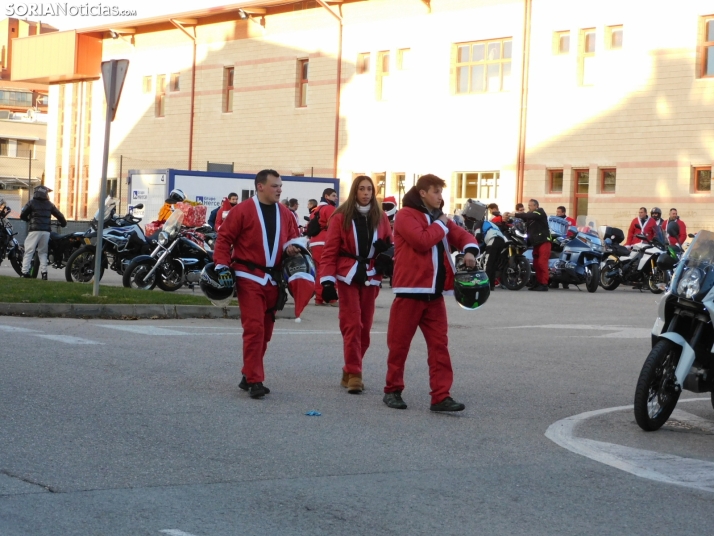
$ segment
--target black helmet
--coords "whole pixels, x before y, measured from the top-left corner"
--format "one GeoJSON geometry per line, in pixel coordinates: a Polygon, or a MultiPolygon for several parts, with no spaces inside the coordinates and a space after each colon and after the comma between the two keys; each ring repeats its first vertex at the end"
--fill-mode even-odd
{"type": "Polygon", "coordinates": [[[307,276],[311,276],[313,280],[317,277],[317,273],[316,266],[311,254],[308,249],[298,244],[293,244],[300,250],[299,254],[292,256],[284,256],[282,262],[283,276],[285,281],[287,282],[296,277],[302,277],[298,274],[304,274],[307,276]]]}
{"type": "Polygon", "coordinates": [[[657,266],[661,271],[673,270],[678,260],[675,252],[669,250],[660,254],[657,259],[657,266]]]}
{"type": "Polygon", "coordinates": [[[455,274],[454,287],[454,292],[455,298],[460,307],[469,310],[476,310],[484,305],[490,295],[490,285],[488,277],[484,271],[460,271],[455,274]]]}
{"type": "Polygon", "coordinates": [[[235,284],[235,279],[232,271],[230,271],[230,286],[224,284],[220,281],[216,272],[214,263],[209,263],[204,268],[201,273],[199,285],[204,294],[214,305],[222,307],[227,306],[233,296],[235,284]]]}
{"type": "Polygon", "coordinates": [[[651,215],[657,214],[660,218],[662,214],[662,213],[661,209],[658,207],[653,207],[651,211],[651,215]]]}
{"type": "Polygon", "coordinates": [[[49,199],[49,195],[48,197],[49,192],[53,192],[51,191],[53,190],[43,185],[40,185],[34,189],[34,198],[37,199],[49,199]]]}
{"type": "Polygon", "coordinates": [[[182,202],[185,200],[185,196],[184,192],[180,189],[173,189],[170,193],[168,197],[165,202],[170,204],[174,204],[178,202],[182,202]]]}
{"type": "Polygon", "coordinates": [[[394,251],[394,245],[391,245],[387,250],[382,252],[377,255],[374,266],[376,273],[391,278],[393,274],[394,262],[393,263],[394,251]]]}

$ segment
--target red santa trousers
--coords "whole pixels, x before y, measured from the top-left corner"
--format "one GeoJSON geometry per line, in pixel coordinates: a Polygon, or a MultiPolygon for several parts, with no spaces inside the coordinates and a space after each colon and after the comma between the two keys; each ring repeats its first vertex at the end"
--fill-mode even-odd
{"type": "Polygon", "coordinates": [[[549,261],[551,250],[551,243],[547,240],[546,242],[533,246],[532,254],[533,256],[533,265],[535,270],[535,274],[538,284],[547,285],[549,280],[549,261]]]}
{"type": "Polygon", "coordinates": [[[243,365],[242,372],[248,383],[263,382],[264,376],[263,359],[274,328],[274,316],[268,310],[273,308],[277,302],[278,288],[269,282],[264,286],[245,278],[237,278],[237,294],[243,330],[243,365]]]}
{"type": "Polygon", "coordinates": [[[380,287],[373,285],[348,284],[338,280],[337,289],[340,297],[339,314],[340,329],[343,336],[344,356],[345,365],[343,371],[352,374],[362,374],[362,361],[370,345],[370,333],[373,321],[376,299],[380,287]]]}
{"type": "Polygon", "coordinates": [[[315,287],[315,304],[323,304],[322,293],[322,286],[320,282],[320,277],[323,275],[320,270],[320,262],[324,246],[320,245],[321,246],[311,246],[310,251],[316,268],[315,287]]]}
{"type": "Polygon", "coordinates": [[[430,301],[396,297],[391,308],[387,336],[387,343],[389,351],[385,393],[404,390],[404,369],[411,342],[418,327],[422,330],[427,346],[427,361],[429,369],[432,404],[436,404],[451,396],[449,392],[453,381],[453,375],[450,357],[448,350],[448,329],[445,303],[443,297],[430,301]]]}

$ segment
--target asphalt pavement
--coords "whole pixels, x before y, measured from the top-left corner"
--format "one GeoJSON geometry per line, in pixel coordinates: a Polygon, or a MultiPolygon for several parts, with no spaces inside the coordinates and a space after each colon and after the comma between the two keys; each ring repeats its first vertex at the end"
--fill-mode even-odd
{"type": "Polygon", "coordinates": [[[704,534],[711,530],[714,482],[701,479],[714,465],[714,412],[708,395],[683,394],[679,416],[655,434],[638,429],[631,408],[638,372],[650,348],[649,330],[654,320],[658,296],[628,289],[590,294],[576,289],[541,292],[497,290],[482,310],[467,313],[447,298],[455,381],[451,395],[467,407],[461,414],[430,413],[425,344],[420,333],[414,339],[406,370],[405,411],[389,409],[381,402],[386,366],[386,330],[392,296],[387,287],[379,295],[370,349],[364,362],[365,393],[351,396],[340,387],[342,344],[335,307],[308,307],[300,324],[280,318],[266,357],[266,384],[272,391],[262,400],[252,400],[236,386],[240,380],[241,333],[239,320],[149,320],[127,321],[0,317],[0,535],[171,535],[175,536],[389,534],[427,535],[505,534],[704,534]]]}

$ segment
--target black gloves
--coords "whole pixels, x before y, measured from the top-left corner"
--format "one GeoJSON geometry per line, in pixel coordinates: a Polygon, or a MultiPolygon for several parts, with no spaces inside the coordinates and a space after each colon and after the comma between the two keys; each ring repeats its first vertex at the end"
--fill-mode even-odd
{"type": "Polygon", "coordinates": [[[391,245],[391,239],[387,236],[386,240],[381,238],[376,240],[373,245],[375,252],[375,257],[389,249],[391,245]]]}
{"type": "Polygon", "coordinates": [[[322,298],[324,302],[330,302],[337,301],[338,297],[336,289],[334,283],[330,281],[326,281],[321,284],[322,286],[322,298]]]}

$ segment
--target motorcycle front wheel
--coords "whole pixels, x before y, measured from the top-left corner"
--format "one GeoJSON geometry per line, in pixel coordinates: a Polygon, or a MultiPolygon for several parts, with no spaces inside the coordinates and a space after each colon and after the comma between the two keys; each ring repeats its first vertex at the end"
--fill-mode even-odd
{"type": "Polygon", "coordinates": [[[648,287],[650,291],[654,294],[661,294],[664,290],[658,285],[666,285],[666,277],[664,273],[657,267],[648,277],[648,287]]]}
{"type": "Polygon", "coordinates": [[[181,288],[184,284],[183,277],[183,268],[177,261],[167,261],[161,268],[159,276],[157,278],[157,286],[162,290],[169,292],[175,291],[181,288]]]}
{"type": "Polygon", "coordinates": [[[510,290],[519,290],[525,286],[529,281],[531,277],[531,271],[530,264],[524,255],[516,255],[513,259],[508,261],[503,275],[502,282],[505,287],[510,290]]]}
{"type": "MultiPolygon", "coordinates": [[[[67,282],[72,282],[87,283],[92,282],[94,278],[95,258],[95,247],[84,246],[79,248],[71,255],[65,268],[65,276],[67,282]]],[[[107,263],[105,254],[103,255],[99,278],[101,282],[105,267],[107,263]]]]}
{"type": "Polygon", "coordinates": [[[600,266],[597,264],[592,264],[585,267],[586,284],[586,288],[588,292],[592,293],[596,292],[600,283],[601,274],[600,271],[600,266]]]}
{"type": "Polygon", "coordinates": [[[668,420],[676,405],[680,394],[675,388],[676,377],[675,372],[681,353],[681,347],[666,339],[660,341],[653,347],[642,368],[637,383],[634,404],[634,412],[637,424],[645,431],[656,431],[668,420]]]}
{"type": "Polygon", "coordinates": [[[611,291],[616,289],[620,285],[620,281],[614,276],[610,278],[607,274],[614,269],[615,262],[611,260],[605,262],[605,264],[600,270],[600,286],[605,290],[611,291]]]}
{"type": "Polygon", "coordinates": [[[156,286],[158,278],[156,270],[149,277],[145,277],[154,265],[154,259],[147,259],[139,262],[135,261],[130,264],[124,272],[123,277],[123,287],[132,288],[142,290],[151,290],[156,286]]]}

